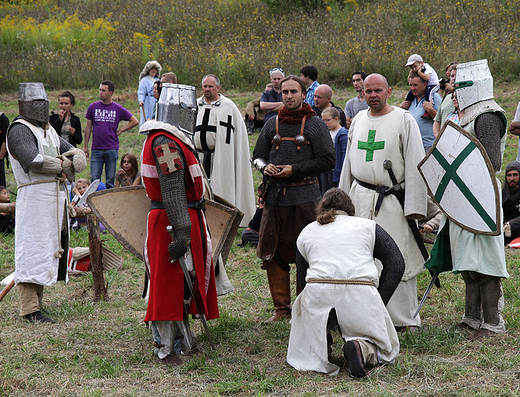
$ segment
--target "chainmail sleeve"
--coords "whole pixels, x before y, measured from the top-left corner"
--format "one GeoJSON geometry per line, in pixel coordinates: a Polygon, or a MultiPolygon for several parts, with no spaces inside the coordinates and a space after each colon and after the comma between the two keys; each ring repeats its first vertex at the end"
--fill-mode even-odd
{"type": "Polygon", "coordinates": [[[33,162],[39,152],[36,138],[28,127],[20,123],[12,123],[7,132],[7,136],[9,151],[12,156],[19,162],[25,172],[28,173],[33,162]]]}
{"type": "Polygon", "coordinates": [[[382,262],[383,268],[379,281],[379,285],[378,290],[385,305],[387,305],[391,297],[398,286],[404,273],[405,267],[404,259],[397,245],[391,236],[380,226],[376,224],[376,236],[374,250],[374,257],[378,259],[382,262]]]}
{"type": "MultiPolygon", "coordinates": [[[[153,154],[156,164],[164,207],[173,230],[174,239],[168,250],[173,259],[177,259],[183,255],[186,250],[185,249],[189,244],[190,239],[191,225],[187,204],[185,182],[185,174],[186,162],[181,149],[176,142],[176,148],[182,163],[182,168],[165,175],[161,168],[155,152],[153,154]]],[[[154,148],[174,141],[163,135],[159,135],[153,139],[152,144],[153,149],[154,148]]]]}
{"type": "Polygon", "coordinates": [[[297,280],[298,284],[302,290],[305,287],[306,283],[306,279],[307,271],[309,267],[308,263],[299,251],[297,248],[296,253],[296,258],[297,280]]]}
{"type": "Polygon", "coordinates": [[[60,154],[62,154],[66,152],[71,149],[76,148],[66,140],[59,136],[60,142],[60,150],[59,148],[60,154]]]}
{"type": "Polygon", "coordinates": [[[497,113],[491,112],[487,112],[478,116],[475,121],[475,134],[486,150],[495,171],[499,171],[501,167],[502,158],[500,146],[501,136],[505,128],[504,122],[497,113]]]}

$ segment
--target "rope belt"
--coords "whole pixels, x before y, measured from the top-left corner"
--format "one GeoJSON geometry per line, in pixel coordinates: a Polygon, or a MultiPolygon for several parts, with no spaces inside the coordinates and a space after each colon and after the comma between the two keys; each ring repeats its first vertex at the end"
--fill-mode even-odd
{"type": "Polygon", "coordinates": [[[307,283],[328,284],[342,284],[361,285],[365,285],[375,287],[377,286],[371,281],[366,280],[350,279],[323,279],[311,278],[307,280],[307,283]]]}
{"type": "MultiPolygon", "coordinates": [[[[58,236],[59,248],[57,252],[55,252],[55,258],[61,258],[64,252],[61,242],[61,234],[62,226],[60,220],[60,202],[59,197],[60,189],[60,185],[65,183],[65,178],[61,177],[57,177],[53,180],[41,181],[37,181],[24,184],[18,186],[18,189],[28,186],[41,184],[48,183],[56,183],[57,204],[57,208],[56,215],[57,213],[58,236]]],[[[66,201],[68,202],[68,195],[66,201]]]]}

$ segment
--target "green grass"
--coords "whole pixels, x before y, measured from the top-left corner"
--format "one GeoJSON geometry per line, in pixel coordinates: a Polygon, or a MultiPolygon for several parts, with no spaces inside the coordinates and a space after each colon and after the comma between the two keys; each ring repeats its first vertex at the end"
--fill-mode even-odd
{"type": "MultiPolygon", "coordinates": [[[[424,326],[421,333],[401,336],[401,353],[394,364],[376,368],[362,381],[352,380],[344,369],[340,338],[336,333],[332,360],[342,368],[338,376],[332,377],[314,373],[298,373],[285,362],[290,325],[287,321],[265,326],[260,323],[271,315],[272,304],[265,274],[253,248],[234,245],[227,266],[227,271],[236,291],[219,299],[221,317],[208,323],[216,348],[212,350],[199,322],[191,322],[202,352],[185,358],[183,367],[168,368],[156,362],[152,356],[151,334],[143,322],[146,306],[141,298],[144,266],[109,235],[102,235],[106,246],[124,258],[123,269],[106,271],[105,278],[108,283],[109,300],[93,303],[92,275],[71,277],[68,286],[61,283],[44,291],[45,311],[58,322],[53,325],[31,325],[18,317],[18,291],[14,288],[0,304],[0,396],[141,396],[145,395],[216,396],[316,396],[333,395],[374,396],[520,396],[520,300],[519,296],[520,252],[507,248],[506,257],[511,277],[504,281],[506,333],[487,340],[469,342],[453,328],[462,316],[464,304],[464,286],[460,276],[441,274],[442,289],[433,289],[421,313],[424,326]]],[[[497,85],[497,102],[504,107],[510,120],[520,98],[520,83],[497,85]]],[[[0,236],[0,279],[14,270],[14,236],[0,236]]],[[[144,139],[134,131],[122,134],[120,154],[129,151],[139,154],[144,139]]],[[[83,122],[87,105],[96,99],[97,91],[93,89],[75,92],[78,98],[76,110],[83,122]]],[[[137,99],[133,90],[117,90],[115,99],[137,114],[137,99]]],[[[16,97],[14,93],[0,97],[10,119],[16,114],[16,97]]],[[[259,93],[226,91],[244,110],[246,102],[259,93]]],[[[505,163],[516,157],[517,137],[508,137],[505,163]]],[[[351,91],[337,89],[333,99],[340,107],[355,94],[351,91]]],[[[72,246],[88,246],[88,236],[84,230],[71,235],[72,246]]],[[[429,275],[422,273],[418,279],[418,295],[422,295],[429,281],[429,275]]],[[[391,98],[393,104],[400,102],[407,92],[399,88],[391,98]]],[[[49,91],[53,109],[57,108],[56,101],[59,91],[49,91]]],[[[8,180],[11,191],[15,191],[13,175],[9,169],[8,180]]],[[[294,270],[292,275],[293,299],[295,294],[294,270]]],[[[252,147],[258,135],[250,136],[252,147]]],[[[259,183],[259,174],[255,172],[255,183],[259,183]]],[[[81,174],[88,177],[88,170],[81,174]]]]}

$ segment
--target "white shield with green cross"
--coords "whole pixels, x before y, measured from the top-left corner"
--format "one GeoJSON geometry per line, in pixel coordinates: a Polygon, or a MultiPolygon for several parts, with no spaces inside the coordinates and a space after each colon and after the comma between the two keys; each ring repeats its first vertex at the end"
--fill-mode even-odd
{"type": "Polygon", "coordinates": [[[453,122],[449,121],[444,124],[443,129],[428,154],[418,165],[419,170],[428,187],[429,194],[449,219],[461,227],[474,233],[488,235],[499,235],[501,231],[500,202],[499,188],[491,162],[484,148],[478,140],[453,122]]]}

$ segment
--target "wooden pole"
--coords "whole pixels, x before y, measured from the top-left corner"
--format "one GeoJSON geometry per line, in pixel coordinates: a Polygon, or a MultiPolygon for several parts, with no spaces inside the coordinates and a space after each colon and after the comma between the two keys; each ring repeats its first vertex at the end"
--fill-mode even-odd
{"type": "Polygon", "coordinates": [[[3,299],[12,288],[14,287],[15,283],[14,278],[0,293],[0,301],[4,300],[3,299]]]}
{"type": "Polygon", "coordinates": [[[99,222],[97,218],[94,214],[88,214],[87,219],[87,224],[89,236],[90,263],[93,276],[94,290],[94,301],[99,301],[100,299],[109,300],[107,289],[104,279],[102,257],[102,243],[100,237],[100,233],[99,222]]]}

